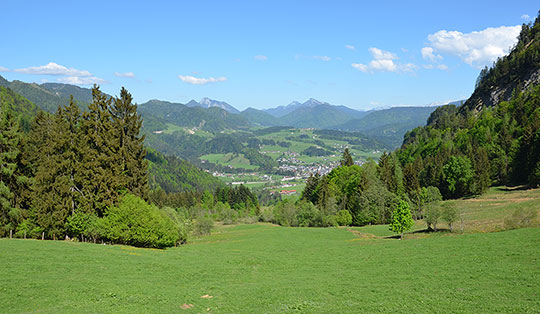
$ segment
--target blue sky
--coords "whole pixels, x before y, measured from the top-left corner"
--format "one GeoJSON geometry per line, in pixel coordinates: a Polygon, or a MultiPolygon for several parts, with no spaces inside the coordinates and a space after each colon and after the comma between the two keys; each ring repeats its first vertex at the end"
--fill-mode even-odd
{"type": "Polygon", "coordinates": [[[466,98],[472,93],[480,68],[507,51],[514,42],[521,24],[535,19],[540,6],[537,1],[520,1],[497,3],[489,1],[374,1],[288,1],[64,1],[9,1],[1,4],[0,27],[3,31],[0,52],[0,74],[8,79],[29,82],[66,82],[88,87],[97,82],[105,92],[116,95],[124,85],[139,104],[153,98],[183,103],[204,97],[225,101],[239,109],[272,107],[313,98],[357,109],[403,105],[422,105],[466,98]]]}

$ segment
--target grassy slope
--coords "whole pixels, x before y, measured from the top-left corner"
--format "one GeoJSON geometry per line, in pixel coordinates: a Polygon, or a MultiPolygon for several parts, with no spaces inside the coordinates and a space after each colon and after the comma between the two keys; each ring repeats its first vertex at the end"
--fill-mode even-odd
{"type": "Polygon", "coordinates": [[[243,225],[222,229],[220,233],[200,239],[193,244],[163,251],[116,246],[30,240],[0,240],[0,260],[4,266],[0,272],[3,284],[0,290],[0,312],[24,312],[56,313],[105,312],[125,313],[142,312],[179,312],[183,303],[192,304],[195,312],[250,312],[281,312],[299,309],[306,312],[449,312],[521,312],[538,310],[540,306],[540,253],[537,242],[540,229],[524,229],[497,233],[456,236],[440,236],[406,241],[390,240],[368,240],[357,238],[345,229],[322,229],[284,228],[267,225],[243,225]],[[214,297],[208,300],[200,297],[207,294],[214,297]]]}
{"type": "MultiPolygon", "coordinates": [[[[0,312],[80,313],[180,312],[182,304],[194,304],[187,312],[219,312],[223,313],[284,312],[340,313],[383,312],[395,313],[442,312],[506,313],[513,312],[536,312],[540,307],[540,250],[538,244],[540,229],[534,228],[491,233],[448,234],[444,233],[408,235],[405,241],[372,237],[391,235],[386,226],[370,226],[359,228],[287,228],[268,225],[220,226],[213,235],[196,239],[191,244],[166,250],[139,249],[123,246],[107,246],[82,243],[0,239],[0,279],[0,312]],[[207,294],[214,298],[200,298],[207,294]]],[[[453,201],[466,210],[466,231],[485,231],[497,227],[516,206],[539,206],[540,190],[508,191],[502,188],[493,188],[486,195],[476,199],[453,201]]],[[[423,229],[422,221],[414,229],[423,229]]]]}

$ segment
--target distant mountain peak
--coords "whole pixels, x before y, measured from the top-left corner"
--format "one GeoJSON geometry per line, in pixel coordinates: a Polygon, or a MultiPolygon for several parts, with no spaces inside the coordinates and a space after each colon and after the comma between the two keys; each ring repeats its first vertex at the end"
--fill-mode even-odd
{"type": "Polygon", "coordinates": [[[187,106],[192,107],[199,107],[206,108],[217,107],[223,109],[228,112],[231,113],[240,113],[237,109],[225,102],[221,101],[214,100],[207,97],[203,97],[198,103],[194,100],[192,100],[186,104],[187,106]]]}
{"type": "Polygon", "coordinates": [[[318,100],[313,98],[309,98],[306,102],[303,103],[303,105],[312,105],[310,106],[325,104],[325,102],[322,102],[318,100]]]}
{"type": "Polygon", "coordinates": [[[199,106],[200,104],[196,101],[192,99],[193,100],[190,100],[187,104],[186,102],[186,106],[191,107],[199,106]]]}

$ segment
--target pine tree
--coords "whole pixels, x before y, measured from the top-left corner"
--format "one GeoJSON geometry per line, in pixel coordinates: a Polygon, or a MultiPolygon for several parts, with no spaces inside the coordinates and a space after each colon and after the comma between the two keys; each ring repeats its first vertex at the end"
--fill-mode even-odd
{"type": "Polygon", "coordinates": [[[108,207],[117,204],[119,196],[123,191],[121,176],[122,170],[122,166],[118,161],[117,148],[118,146],[110,111],[112,99],[109,98],[99,90],[99,87],[94,86],[92,90],[93,100],[89,106],[88,111],[83,114],[81,124],[81,150],[82,162],[79,171],[81,177],[82,193],[85,196],[83,205],[87,213],[94,213],[102,217],[108,207]]]}
{"type": "Polygon", "coordinates": [[[381,180],[389,191],[397,195],[401,195],[404,191],[403,182],[403,173],[401,167],[397,158],[395,154],[387,154],[385,151],[379,160],[378,169],[379,176],[381,180]]]}
{"type": "Polygon", "coordinates": [[[345,148],[342,158],[341,162],[341,166],[350,166],[354,165],[354,162],[348,148],[345,148]]]}
{"type": "Polygon", "coordinates": [[[20,163],[21,147],[23,138],[16,118],[10,111],[2,111],[0,118],[0,236],[6,235],[11,230],[15,229],[16,225],[23,219],[23,212],[20,207],[21,193],[29,180],[23,175],[20,163]]]}
{"type": "Polygon", "coordinates": [[[306,186],[303,191],[302,193],[302,197],[301,198],[309,201],[313,203],[313,204],[317,204],[318,200],[318,195],[316,191],[318,184],[319,186],[320,179],[320,175],[317,173],[314,175],[311,174],[309,178],[306,181],[306,186]]]}
{"type": "Polygon", "coordinates": [[[37,224],[47,233],[48,237],[60,237],[66,233],[66,222],[68,217],[74,213],[81,196],[80,185],[77,181],[77,168],[80,163],[79,145],[76,141],[78,136],[78,126],[80,115],[79,111],[75,104],[71,101],[70,105],[64,108],[59,107],[53,118],[50,130],[46,130],[45,142],[39,143],[37,147],[42,155],[37,157],[40,162],[35,177],[33,206],[37,224]]]}
{"type": "Polygon", "coordinates": [[[116,157],[120,167],[122,186],[133,194],[141,197],[146,200],[148,199],[149,186],[148,183],[148,161],[145,159],[146,153],[144,146],[145,135],[139,135],[142,124],[141,116],[137,114],[137,105],[132,103],[133,101],[131,94],[124,88],[121,89],[120,97],[114,99],[111,108],[111,112],[114,130],[116,157]]]}

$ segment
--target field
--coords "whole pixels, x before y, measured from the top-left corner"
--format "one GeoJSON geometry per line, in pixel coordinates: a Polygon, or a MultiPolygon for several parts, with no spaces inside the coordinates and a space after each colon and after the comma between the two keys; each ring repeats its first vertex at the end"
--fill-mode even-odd
{"type": "Polygon", "coordinates": [[[221,229],[218,233],[182,247],[165,250],[136,249],[131,247],[30,240],[0,240],[0,260],[3,266],[0,272],[3,284],[0,292],[0,311],[4,313],[55,313],[59,312],[76,313],[86,312],[107,313],[157,312],[161,313],[182,312],[182,306],[190,308],[186,312],[246,313],[261,312],[326,312],[330,313],[389,312],[411,313],[416,312],[535,312],[540,308],[540,251],[538,247],[539,229],[524,229],[495,233],[454,236],[440,236],[404,241],[389,239],[368,240],[357,237],[346,229],[324,229],[284,228],[267,225],[242,225],[221,229]]]}
{"type": "MultiPolygon", "coordinates": [[[[455,201],[460,206],[471,204],[466,210],[468,228],[465,234],[443,232],[426,234],[420,233],[408,234],[403,242],[392,238],[387,226],[368,226],[360,228],[288,228],[267,224],[218,226],[211,235],[194,239],[190,244],[165,250],[139,249],[131,247],[55,241],[0,239],[0,279],[0,313],[123,313],[144,312],[243,313],[264,312],[351,313],[374,312],[402,313],[437,312],[489,313],[538,312],[540,308],[540,229],[533,228],[487,233],[475,228],[489,226],[494,229],[519,204],[534,200],[533,206],[539,206],[540,190],[510,191],[505,188],[494,188],[481,198],[455,201]]],[[[414,226],[416,230],[424,228],[421,221],[414,226]]]]}

